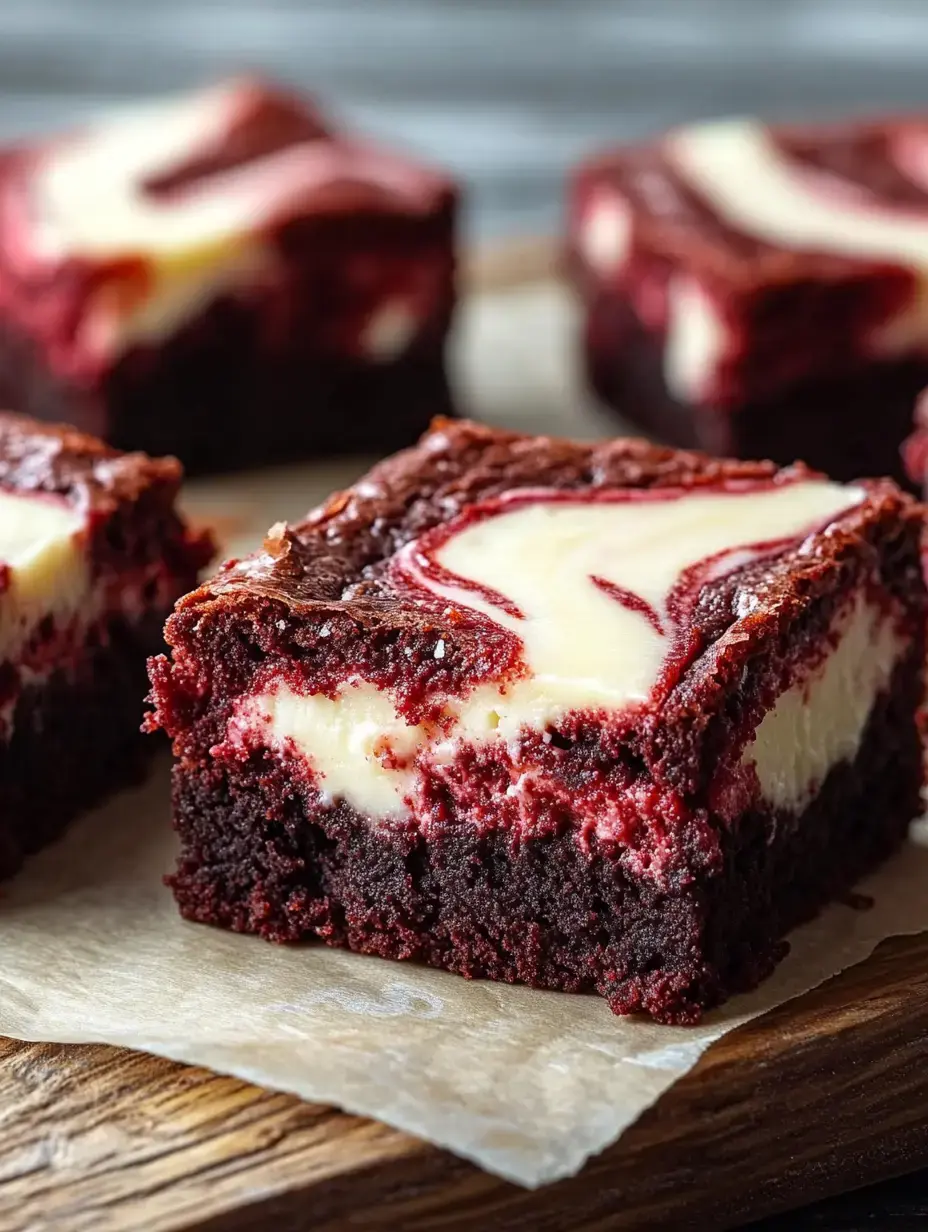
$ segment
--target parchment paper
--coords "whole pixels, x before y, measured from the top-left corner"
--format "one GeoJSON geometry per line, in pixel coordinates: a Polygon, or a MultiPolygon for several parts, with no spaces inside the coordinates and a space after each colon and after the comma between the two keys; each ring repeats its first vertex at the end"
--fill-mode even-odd
{"type": "MultiPolygon", "coordinates": [[[[615,1139],[724,1033],[868,956],[884,937],[928,930],[928,846],[916,839],[891,864],[860,888],[876,900],[869,912],[838,906],[793,936],[793,953],[758,992],[730,1003],[697,1028],[671,1028],[615,1018],[600,999],[466,981],[444,973],[309,946],[286,948],[181,922],[160,877],[173,865],[175,845],[169,822],[168,762],[164,758],[141,790],[123,794],[73,827],[63,841],[42,853],[0,895],[0,1033],[28,1040],[113,1043],[191,1062],[377,1118],[434,1142],[524,1186],[539,1185],[573,1173],[615,1139]]],[[[499,421],[588,433],[598,427],[578,400],[563,419],[559,408],[573,390],[564,332],[569,312],[557,293],[547,290],[471,304],[458,356],[474,408],[499,421]],[[523,366],[537,353],[534,394],[527,402],[520,382],[523,366]]],[[[245,550],[278,516],[296,515],[331,488],[349,482],[359,462],[201,484],[188,495],[191,509],[216,518],[232,551],[245,550]]]]}

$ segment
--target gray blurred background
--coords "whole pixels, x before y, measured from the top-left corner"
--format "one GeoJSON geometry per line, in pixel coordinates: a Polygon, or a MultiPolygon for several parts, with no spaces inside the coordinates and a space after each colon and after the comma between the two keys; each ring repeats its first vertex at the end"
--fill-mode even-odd
{"type": "Polygon", "coordinates": [[[928,104],[928,0],[315,0],[0,0],[0,137],[57,125],[129,97],[202,83],[228,70],[258,68],[319,93],[334,111],[371,132],[387,136],[449,165],[471,185],[470,233],[484,239],[550,231],[558,225],[563,170],[596,144],[653,131],[680,120],[742,111],[783,118],[928,104]]]}

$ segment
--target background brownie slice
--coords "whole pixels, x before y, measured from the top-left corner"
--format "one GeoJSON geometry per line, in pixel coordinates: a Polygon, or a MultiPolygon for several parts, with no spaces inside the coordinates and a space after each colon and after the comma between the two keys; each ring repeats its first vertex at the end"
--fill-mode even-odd
{"type": "Polygon", "coordinates": [[[16,415],[0,414],[0,878],[15,872],[24,857],[58,834],[77,812],[135,778],[151,745],[140,737],[146,658],[163,645],[162,624],[176,598],[191,586],[213,550],[208,536],[191,533],[173,507],[182,472],[175,459],[154,460],[140,454],[122,455],[97,440],[63,426],[43,425],[16,415]]]}
{"type": "Polygon", "coordinates": [[[888,481],[838,486],[800,467],[718,461],[627,440],[585,445],[446,423],[293,527],[274,526],[261,554],[233,563],[180,603],[166,626],[173,657],[152,662],[154,718],[175,740],[174,808],[183,851],[171,883],[184,916],[287,942],[309,936],[386,957],[418,959],[468,975],[603,994],[616,1012],[643,1010],[664,1021],[691,1022],[707,1007],[763,978],[786,949],[783,936],[898,847],[919,807],[921,755],[916,719],[923,692],[925,593],[919,566],[920,508],[888,481]]]}
{"type": "Polygon", "coordinates": [[[632,421],[669,443],[737,457],[771,457],[783,464],[800,457],[839,479],[874,473],[904,478],[899,455],[918,391],[928,383],[928,321],[924,308],[928,271],[928,130],[924,117],[818,126],[769,128],[755,121],[737,120],[683,127],[650,144],[607,152],[578,169],[571,187],[570,241],[574,274],[586,308],[585,349],[591,382],[603,399],[632,421]]]}
{"type": "Polygon", "coordinates": [[[0,400],[43,418],[66,419],[122,448],[177,454],[190,469],[259,464],[319,452],[385,451],[413,441],[435,413],[450,410],[443,351],[454,299],[454,185],[438,172],[334,129],[314,108],[294,95],[250,80],[233,80],[199,93],[140,106],[44,143],[9,150],[0,159],[0,400]]]}

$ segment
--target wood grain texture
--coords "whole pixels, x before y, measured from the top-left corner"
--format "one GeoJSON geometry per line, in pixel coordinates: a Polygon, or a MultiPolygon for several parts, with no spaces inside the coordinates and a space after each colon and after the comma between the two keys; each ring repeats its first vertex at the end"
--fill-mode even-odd
{"type": "Polygon", "coordinates": [[[488,1175],[450,1155],[384,1126],[198,1070],[111,1048],[0,1043],[0,1226],[6,1232],[253,1232],[331,1231],[345,1227],[453,1232],[465,1229],[560,1229],[725,1228],[928,1164],[928,936],[886,942],[869,961],[722,1040],[617,1145],[589,1163],[580,1176],[539,1191],[525,1191],[488,1175]]]}

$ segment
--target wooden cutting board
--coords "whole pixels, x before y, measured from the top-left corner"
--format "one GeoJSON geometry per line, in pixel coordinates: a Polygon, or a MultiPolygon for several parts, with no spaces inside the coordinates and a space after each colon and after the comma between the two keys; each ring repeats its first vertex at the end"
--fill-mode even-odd
{"type": "Polygon", "coordinates": [[[533,1193],[503,1182],[439,1150],[382,1125],[155,1058],[105,1047],[34,1045],[0,1041],[0,1227],[5,1232],[252,1232],[353,1228],[455,1232],[460,1229],[550,1230],[723,1228],[928,1164],[928,937],[887,941],[868,962],[723,1039],[612,1148],[590,1162],[579,1176],[533,1193]]]}
{"type": "MultiPolygon", "coordinates": [[[[928,1164],[928,935],[886,942],[869,961],[719,1041],[615,1146],[591,1161],[578,1177],[532,1193],[503,1182],[440,1150],[379,1124],[164,1060],[106,1047],[23,1044],[0,1039],[0,1232],[154,1232],[363,1228],[438,1230],[539,1229],[725,1228],[928,1164]]],[[[510,286],[552,270],[551,246],[529,243],[468,270],[469,286],[510,286]]],[[[261,499],[286,500],[277,485],[261,499]]]]}

